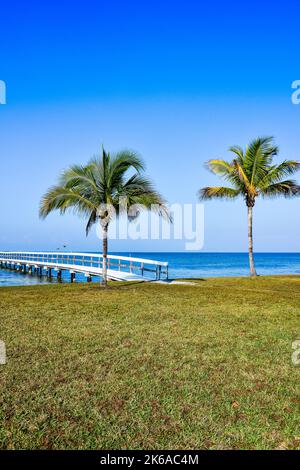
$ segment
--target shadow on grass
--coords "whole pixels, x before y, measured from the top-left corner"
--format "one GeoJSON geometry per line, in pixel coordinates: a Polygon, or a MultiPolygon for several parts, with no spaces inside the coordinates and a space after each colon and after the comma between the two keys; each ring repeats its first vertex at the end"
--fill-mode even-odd
{"type": "Polygon", "coordinates": [[[142,285],[148,282],[146,281],[139,281],[121,282],[115,281],[112,285],[110,282],[107,286],[103,286],[98,283],[94,283],[94,282],[90,284],[90,287],[96,289],[100,291],[113,290],[134,287],[137,285],[142,285]]]}
{"type": "Polygon", "coordinates": [[[199,281],[201,282],[205,282],[208,280],[204,278],[185,278],[179,279],[175,278],[175,279],[162,280],[160,281],[154,280],[132,281],[124,282],[121,283],[117,281],[113,284],[110,283],[107,287],[101,286],[100,284],[96,286],[94,282],[92,287],[101,290],[111,290],[128,289],[132,287],[136,287],[138,285],[151,285],[155,284],[162,285],[172,285],[173,282],[178,282],[178,286],[180,283],[189,282],[195,282],[199,281]]]}

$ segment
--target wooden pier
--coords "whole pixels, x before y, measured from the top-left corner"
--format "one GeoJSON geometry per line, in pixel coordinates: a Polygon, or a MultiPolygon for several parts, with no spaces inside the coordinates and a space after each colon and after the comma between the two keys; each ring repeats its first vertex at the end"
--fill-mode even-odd
{"type": "MultiPolygon", "coordinates": [[[[64,271],[69,272],[71,282],[76,281],[76,274],[83,274],[89,283],[93,277],[102,277],[103,261],[103,255],[99,254],[64,252],[0,252],[0,267],[4,269],[13,269],[21,272],[48,276],[50,278],[55,276],[60,280],[64,271]]],[[[168,263],[164,262],[125,256],[107,255],[107,273],[108,279],[118,281],[144,281],[168,279],[168,263]]]]}

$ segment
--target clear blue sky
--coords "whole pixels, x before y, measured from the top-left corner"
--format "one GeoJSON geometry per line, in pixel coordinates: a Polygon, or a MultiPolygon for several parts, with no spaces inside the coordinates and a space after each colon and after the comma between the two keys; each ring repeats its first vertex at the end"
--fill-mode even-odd
{"type": "MultiPolygon", "coordinates": [[[[281,149],[280,158],[300,158],[300,106],[291,105],[291,82],[300,78],[299,43],[300,3],[295,1],[208,2],[192,1],[113,1],[107,2],[87,0],[83,2],[58,1],[28,2],[11,1],[1,4],[0,53],[0,79],[7,83],[7,104],[0,107],[1,213],[0,249],[53,249],[66,243],[70,249],[98,249],[99,241],[94,233],[86,240],[82,221],[70,216],[53,215],[45,221],[38,220],[38,205],[40,197],[48,186],[54,183],[60,170],[75,162],[83,163],[99,150],[102,143],[111,151],[127,147],[138,150],[147,162],[148,172],[169,202],[195,202],[198,187],[218,181],[203,168],[204,161],[213,157],[228,157],[227,148],[233,144],[244,145],[256,135],[274,135],[281,149]]],[[[257,251],[300,251],[300,200],[259,201],[255,209],[255,246],[257,251]]],[[[247,251],[246,213],[243,201],[206,203],[205,251],[247,251]]],[[[112,250],[183,250],[183,243],[129,242],[111,243],[112,250]]]]}

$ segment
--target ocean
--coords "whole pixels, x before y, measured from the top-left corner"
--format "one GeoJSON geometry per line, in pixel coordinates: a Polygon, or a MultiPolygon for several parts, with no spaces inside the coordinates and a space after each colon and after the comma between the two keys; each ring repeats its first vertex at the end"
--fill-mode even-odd
{"type": "MultiPolygon", "coordinates": [[[[110,253],[120,255],[147,258],[154,260],[165,261],[169,261],[169,278],[198,278],[213,277],[236,276],[247,276],[249,273],[247,253],[180,253],[135,253],[110,253]]],[[[256,266],[258,274],[265,275],[275,275],[300,274],[300,253],[256,253],[255,258],[256,266]]],[[[56,282],[56,280],[49,281],[46,277],[40,277],[22,274],[7,270],[0,269],[0,286],[11,286],[26,285],[43,284],[51,282],[56,282]]],[[[69,276],[66,272],[63,277],[63,282],[68,282],[69,276]]],[[[77,281],[87,281],[84,277],[77,276],[77,281]]]]}

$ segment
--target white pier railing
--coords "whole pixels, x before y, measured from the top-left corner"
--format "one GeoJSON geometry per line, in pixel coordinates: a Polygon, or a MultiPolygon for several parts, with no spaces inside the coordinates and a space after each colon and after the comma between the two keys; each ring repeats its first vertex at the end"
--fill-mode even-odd
{"type": "MultiPolygon", "coordinates": [[[[103,267],[103,254],[68,252],[0,252],[0,267],[18,269],[24,272],[38,272],[41,276],[45,271],[48,276],[52,277],[52,269],[56,272],[58,277],[61,277],[62,271],[70,271],[72,282],[75,278],[76,273],[84,274],[89,281],[93,276],[102,277],[103,267]]],[[[168,279],[168,263],[164,262],[138,258],[114,255],[107,255],[107,273],[109,279],[122,281],[139,280],[151,280],[151,273],[153,273],[154,279],[159,280],[164,278],[168,279]]]]}

